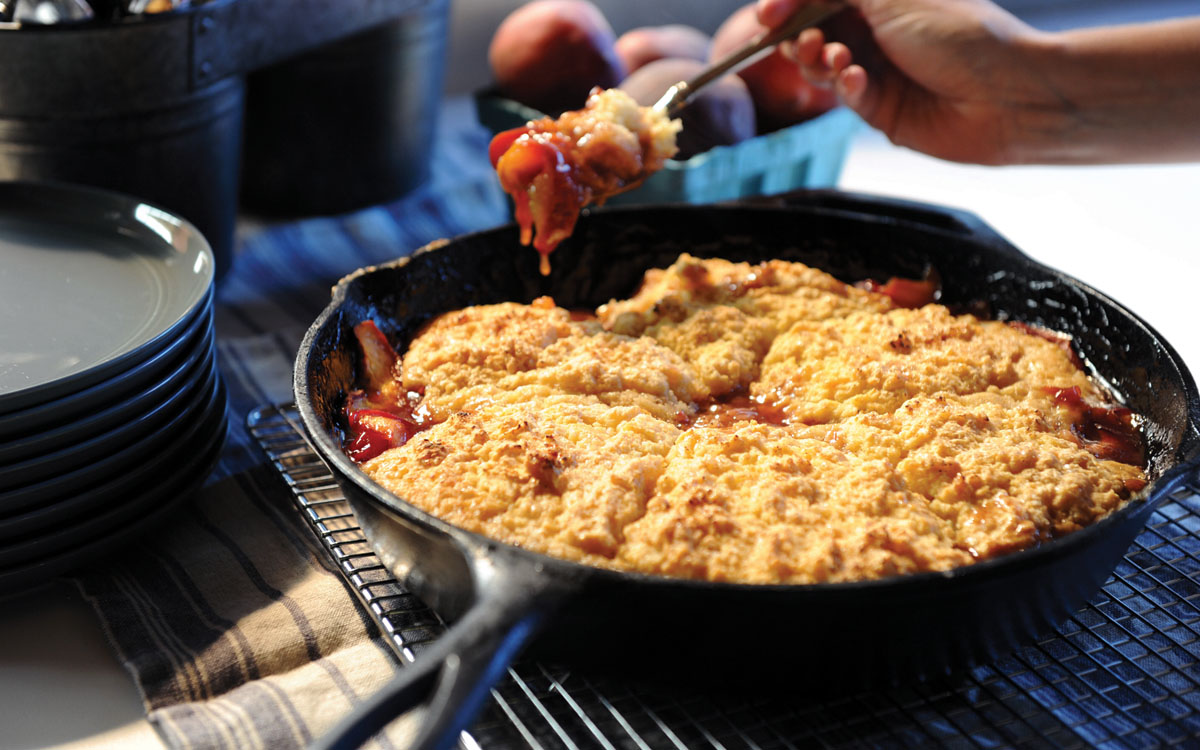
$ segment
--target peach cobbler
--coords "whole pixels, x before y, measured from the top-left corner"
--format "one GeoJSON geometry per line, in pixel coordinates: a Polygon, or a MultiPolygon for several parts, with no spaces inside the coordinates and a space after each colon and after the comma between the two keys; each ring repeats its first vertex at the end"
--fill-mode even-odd
{"type": "Polygon", "coordinates": [[[541,274],[549,274],[549,253],[571,233],[582,208],[638,185],[676,153],[676,137],[681,123],[651,108],[639,106],[628,94],[616,89],[593,89],[584,109],[565,112],[557,118],[544,117],[495,136],[490,146],[490,157],[503,188],[515,201],[515,217],[521,229],[521,244],[532,244],[541,255],[541,274]]]}
{"type": "Polygon", "coordinates": [[[1134,416],[1088,377],[1063,337],[1032,327],[959,315],[900,286],[853,286],[799,263],[770,261],[754,265],[684,255],[668,268],[649,271],[638,293],[586,314],[559,308],[549,299],[470,307],[436,317],[399,357],[369,320],[355,329],[364,348],[365,382],[347,400],[347,451],[374,480],[407,502],[462,528],[531,550],[595,566],[672,577],[767,584],[851,581],[950,569],[1031,547],[1089,525],[1119,507],[1146,484],[1134,416]]]}

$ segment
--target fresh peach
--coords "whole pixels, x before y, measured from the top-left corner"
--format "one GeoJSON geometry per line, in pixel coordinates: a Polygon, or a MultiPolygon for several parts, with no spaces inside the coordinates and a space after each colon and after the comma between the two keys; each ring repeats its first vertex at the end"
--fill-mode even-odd
{"type": "Polygon", "coordinates": [[[626,32],[617,38],[615,45],[616,52],[623,62],[628,72],[632,73],[646,64],[665,58],[685,58],[703,61],[707,59],[711,38],[702,31],[690,26],[679,24],[670,25],[639,27],[626,32]]]}
{"type": "Polygon", "coordinates": [[[625,67],[615,51],[615,34],[600,10],[587,0],[534,0],[515,10],[504,19],[493,36],[489,49],[489,60],[497,88],[501,94],[547,113],[556,114],[564,110],[581,108],[593,86],[613,87],[625,76],[625,67]]]}

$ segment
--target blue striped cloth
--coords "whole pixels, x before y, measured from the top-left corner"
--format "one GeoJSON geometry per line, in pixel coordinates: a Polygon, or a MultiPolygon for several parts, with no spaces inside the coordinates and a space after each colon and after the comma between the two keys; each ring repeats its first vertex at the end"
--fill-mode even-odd
{"type": "MultiPolygon", "coordinates": [[[[430,182],[398,201],[341,216],[242,226],[234,266],[219,285],[215,313],[221,373],[228,387],[232,428],[219,464],[201,491],[170,523],[132,545],[125,555],[75,578],[82,592],[94,606],[116,650],[141,689],[149,720],[169,747],[194,749],[301,748],[332,726],[350,708],[390,678],[396,666],[392,653],[294,509],[290,495],[244,427],[245,416],[259,404],[291,401],[292,363],[303,333],[328,301],[330,288],[343,274],[403,255],[433,240],[508,222],[508,206],[486,158],[489,134],[478,125],[469,99],[453,99],[443,107],[430,182]]],[[[374,742],[384,748],[403,746],[408,727],[401,721],[374,742]]]]}

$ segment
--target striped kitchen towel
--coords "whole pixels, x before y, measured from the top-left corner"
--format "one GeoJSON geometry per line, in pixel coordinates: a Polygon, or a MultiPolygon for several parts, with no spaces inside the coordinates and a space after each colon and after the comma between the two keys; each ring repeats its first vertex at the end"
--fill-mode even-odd
{"type": "MultiPolygon", "coordinates": [[[[397,662],[370,619],[362,612],[342,578],[291,506],[274,498],[290,499],[278,478],[251,469],[209,484],[176,520],[142,542],[119,562],[79,578],[80,588],[102,616],[109,637],[139,685],[150,721],[168,747],[175,748],[302,748],[331,727],[356,704],[393,676],[397,662]]],[[[406,725],[394,728],[375,742],[381,748],[405,747],[406,725]]]]}
{"type": "MultiPolygon", "coordinates": [[[[333,282],[356,268],[401,256],[431,241],[504,223],[509,213],[486,157],[488,134],[476,123],[469,99],[447,101],[434,150],[431,183],[396,202],[340,216],[240,228],[239,252],[230,271],[219,285],[215,314],[220,372],[228,387],[231,429],[218,466],[205,485],[171,521],[134,543],[119,557],[76,576],[77,585],[96,610],[116,652],[141,689],[148,718],[168,747],[194,750],[303,748],[394,675],[398,662],[294,506],[290,492],[245,428],[245,416],[259,404],[291,401],[292,362],[303,332],[327,303],[333,282]]],[[[404,747],[413,718],[373,740],[381,748],[404,747]]]]}

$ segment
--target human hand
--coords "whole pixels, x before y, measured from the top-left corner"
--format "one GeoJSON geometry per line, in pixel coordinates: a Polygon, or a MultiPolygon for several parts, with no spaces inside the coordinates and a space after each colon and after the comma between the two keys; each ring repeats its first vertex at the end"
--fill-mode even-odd
{"type": "MultiPolygon", "coordinates": [[[[1054,103],[1054,94],[1031,67],[1024,53],[1024,45],[1039,33],[987,0],[848,0],[851,10],[836,17],[832,25],[805,30],[796,41],[784,44],[783,51],[796,60],[806,78],[816,85],[833,87],[840,99],[870,124],[884,132],[894,143],[950,160],[992,164],[1010,161],[1009,149],[1025,110],[1054,103]]],[[[810,0],[758,0],[759,21],[775,28],[810,0]]]]}

